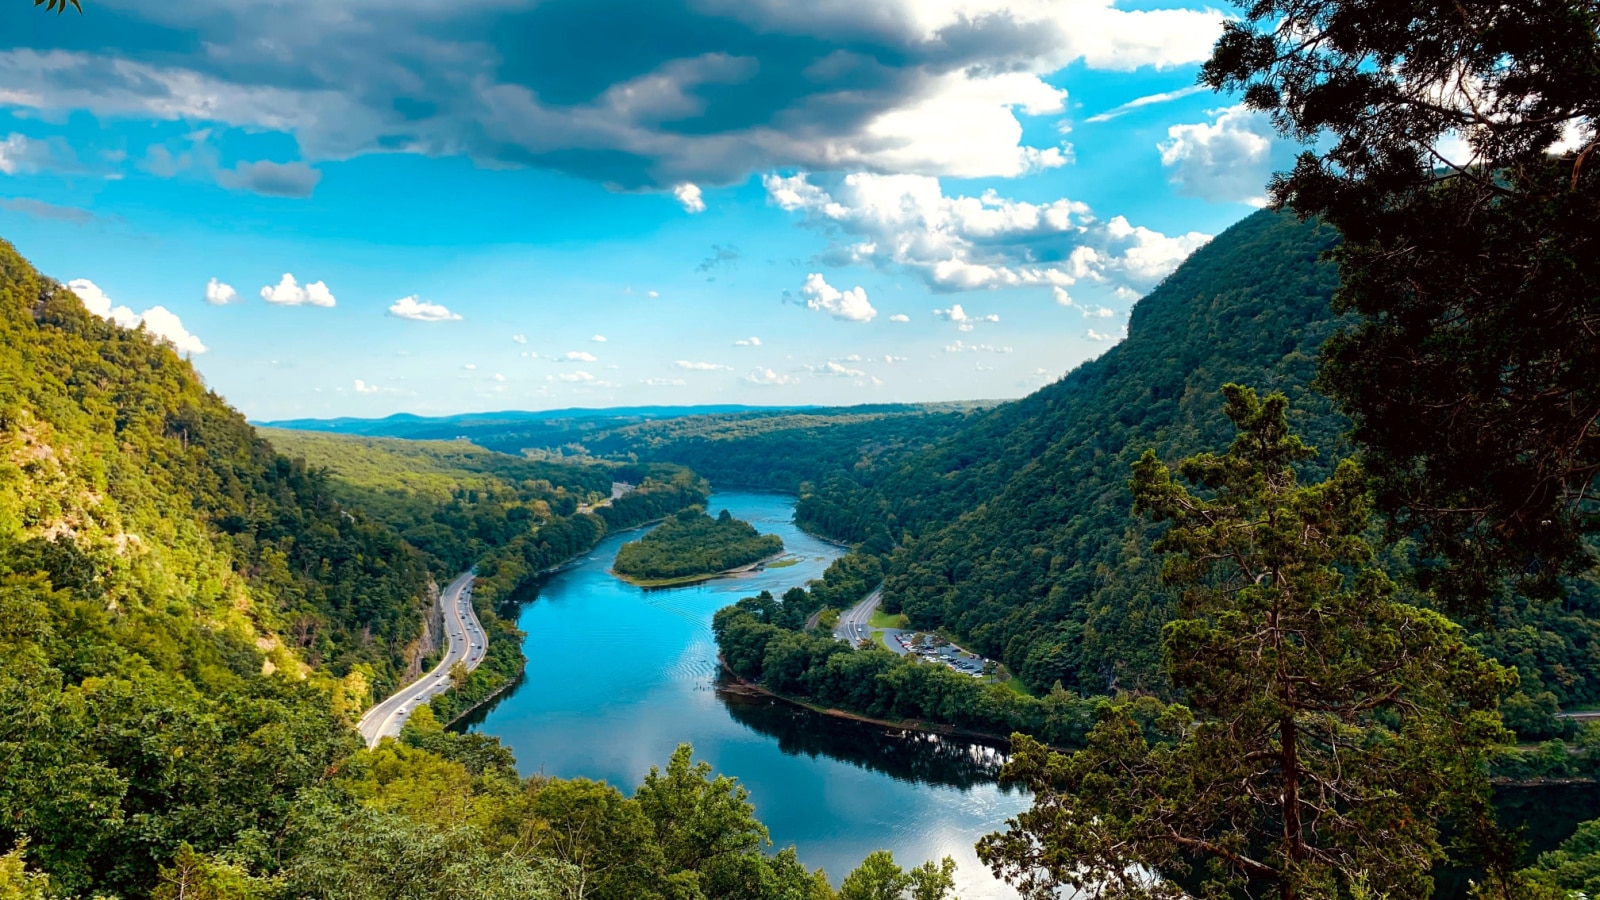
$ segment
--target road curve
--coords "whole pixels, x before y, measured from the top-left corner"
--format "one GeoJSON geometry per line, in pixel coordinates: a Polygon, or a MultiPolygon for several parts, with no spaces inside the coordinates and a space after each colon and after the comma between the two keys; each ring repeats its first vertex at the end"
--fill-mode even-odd
{"type": "Polygon", "coordinates": [[[469,569],[445,588],[440,597],[448,648],[438,665],[418,680],[404,687],[366,712],[356,725],[369,747],[376,746],[383,737],[397,736],[409,715],[414,709],[451,688],[450,670],[455,663],[462,662],[469,672],[481,663],[486,652],[486,636],[472,606],[471,589],[474,574],[469,569]]]}
{"type": "Polygon", "coordinates": [[[882,599],[882,587],[878,586],[859,603],[842,613],[834,631],[835,637],[855,645],[864,640],[870,640],[871,634],[869,623],[882,599]]]}

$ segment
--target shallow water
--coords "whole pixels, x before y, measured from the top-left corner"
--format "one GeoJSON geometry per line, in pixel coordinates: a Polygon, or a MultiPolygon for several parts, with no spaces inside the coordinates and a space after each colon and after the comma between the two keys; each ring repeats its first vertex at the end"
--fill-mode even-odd
{"type": "Polygon", "coordinates": [[[949,854],[958,861],[960,895],[967,900],[1016,896],[979,864],[972,845],[1027,805],[1026,795],[993,784],[999,753],[988,746],[896,733],[824,717],[768,699],[722,691],[710,623],[715,610],[765,589],[776,595],[819,576],[843,550],[805,534],[792,524],[792,496],[728,491],[713,495],[707,509],[714,515],[725,507],[763,532],[778,534],[801,563],[686,587],[642,589],[617,580],[607,572],[619,546],[640,533],[613,534],[586,557],[549,576],[515,615],[526,634],[527,671],[519,686],[468,722],[469,729],[499,736],[514,751],[524,774],[605,779],[630,792],[652,765],[663,764],[678,743],[692,743],[697,757],[744,783],[777,848],[794,844],[806,865],[825,868],[835,884],[871,850],[888,848],[904,866],[949,854]]]}

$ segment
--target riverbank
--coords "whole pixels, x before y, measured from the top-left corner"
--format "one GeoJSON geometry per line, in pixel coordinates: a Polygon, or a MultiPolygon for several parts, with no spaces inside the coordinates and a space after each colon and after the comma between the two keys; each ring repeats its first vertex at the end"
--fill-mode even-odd
{"type": "MultiPolygon", "coordinates": [[[[944,723],[935,723],[918,720],[901,720],[876,718],[847,710],[819,705],[806,700],[782,694],[743,678],[733,671],[719,655],[718,663],[730,681],[721,685],[722,690],[754,696],[763,696],[828,717],[893,730],[911,731],[945,737],[960,738],[985,743],[1009,746],[1012,736],[958,727],[944,723]]],[[[1050,747],[1063,752],[1071,752],[1070,748],[1050,747]]]]}

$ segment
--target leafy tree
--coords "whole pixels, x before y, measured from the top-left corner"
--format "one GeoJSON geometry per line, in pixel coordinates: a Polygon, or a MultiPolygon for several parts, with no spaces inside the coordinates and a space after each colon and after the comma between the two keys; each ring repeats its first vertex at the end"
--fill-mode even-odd
{"type": "Polygon", "coordinates": [[[1135,508],[1171,525],[1153,549],[1168,555],[1162,577],[1183,590],[1177,619],[1165,627],[1164,654],[1173,680],[1190,702],[1141,716],[1138,704],[1106,704],[1084,750],[1067,757],[1020,735],[1005,777],[1027,783],[1035,793],[1035,806],[979,845],[982,859],[1032,897],[1046,897],[1063,884],[1106,898],[1181,897],[1176,885],[1151,879],[1150,871],[1181,876],[1196,862],[1206,863],[1205,896],[1218,898],[1250,886],[1282,899],[1358,897],[1364,889],[1397,900],[1431,895],[1430,869],[1444,858],[1437,822],[1453,812],[1461,821],[1479,821],[1487,813],[1486,757],[1504,738],[1495,703],[1515,677],[1467,647],[1461,629],[1437,613],[1401,602],[1362,538],[1370,515],[1364,476],[1354,461],[1343,461],[1327,481],[1301,486],[1295,470],[1315,453],[1289,430],[1287,399],[1231,384],[1223,388],[1237,435],[1227,455],[1202,454],[1183,461],[1178,472],[1203,490],[1193,494],[1149,451],[1134,467],[1135,508]]]}
{"type": "Polygon", "coordinates": [[[26,842],[20,842],[9,852],[0,856],[0,900],[50,900],[50,881],[47,875],[28,870],[25,858],[26,842]]]}
{"type": "MultiPolygon", "coordinates": [[[[1600,819],[1580,825],[1575,835],[1563,843],[1558,849],[1541,855],[1533,866],[1518,873],[1515,884],[1518,900],[1576,900],[1600,896],[1600,819]]],[[[1475,897],[1490,898],[1488,893],[1480,891],[1475,897]]]]}
{"type": "Polygon", "coordinates": [[[1600,167],[1593,158],[1600,118],[1600,5],[1592,0],[1533,0],[1511,4],[1490,0],[1254,0],[1225,30],[1201,78],[1215,88],[1242,91],[1247,106],[1268,112],[1281,133],[1312,144],[1270,186],[1275,202],[1338,227],[1345,241],[1334,253],[1342,279],[1334,308],[1361,318],[1327,345],[1321,383],[1350,414],[1380,501],[1400,533],[1420,533],[1424,552],[1449,562],[1430,581],[1444,596],[1480,611],[1503,573],[1546,596],[1559,590],[1558,576],[1587,568],[1594,560],[1582,537],[1600,525],[1593,484],[1600,466],[1600,233],[1600,167]]]}
{"type": "Polygon", "coordinates": [[[858,868],[845,877],[838,895],[838,900],[942,900],[953,895],[956,863],[947,856],[937,865],[930,861],[908,871],[901,869],[889,851],[877,851],[868,855],[858,868]]]}

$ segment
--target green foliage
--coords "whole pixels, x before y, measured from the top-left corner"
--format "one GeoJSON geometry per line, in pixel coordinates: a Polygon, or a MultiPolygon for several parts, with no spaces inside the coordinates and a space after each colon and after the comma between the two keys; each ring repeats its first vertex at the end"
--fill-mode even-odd
{"type": "Polygon", "coordinates": [[[1582,824],[1575,835],[1562,844],[1559,849],[1540,855],[1535,865],[1519,873],[1526,891],[1517,895],[1528,900],[1576,900],[1581,897],[1600,897],[1600,819],[1582,824]]]}
{"type": "Polygon", "coordinates": [[[712,625],[723,660],[734,673],[784,695],[806,698],[826,707],[845,709],[876,718],[931,722],[1002,736],[1016,732],[1032,733],[1057,746],[1079,746],[1092,721],[1094,706],[1057,686],[1040,698],[1018,693],[1001,684],[982,682],[938,664],[924,662],[912,656],[898,656],[881,647],[854,648],[827,635],[799,631],[807,615],[787,609],[792,600],[806,607],[804,591],[794,590],[780,603],[767,592],[718,611],[712,625]]]}
{"type": "Polygon", "coordinates": [[[888,851],[877,851],[868,855],[861,865],[844,879],[838,895],[839,900],[945,900],[954,890],[953,874],[955,870],[955,862],[947,856],[937,866],[930,861],[907,872],[897,865],[888,851]]]}
{"type": "Polygon", "coordinates": [[[1335,307],[1360,317],[1328,345],[1322,383],[1354,419],[1356,440],[1397,533],[1421,535],[1423,555],[1448,563],[1425,573],[1439,596],[1474,614],[1489,604],[1503,575],[1545,598],[1559,593],[1559,576],[1588,569],[1596,559],[1583,538],[1600,526],[1593,487],[1600,465],[1600,350],[1591,335],[1600,323],[1600,170],[1590,162],[1600,120],[1600,15],[1593,0],[1373,4],[1354,0],[1262,0],[1228,23],[1202,78],[1214,87],[1242,93],[1247,105],[1270,114],[1282,133],[1309,142],[1291,171],[1274,177],[1274,200],[1337,227],[1346,239],[1336,255],[1342,279],[1335,307]],[[1465,149],[1441,153],[1446,137],[1465,149]]]}
{"type": "Polygon", "coordinates": [[[1259,884],[1262,897],[1342,899],[1362,891],[1395,899],[1432,895],[1431,868],[1445,859],[1438,822],[1452,816],[1467,823],[1488,817],[1487,759],[1504,738],[1495,702],[1515,677],[1466,647],[1462,630],[1436,613],[1400,602],[1363,538],[1370,514],[1364,478],[1355,463],[1346,459],[1325,482],[1301,486],[1295,468],[1315,453],[1290,431],[1287,398],[1226,385],[1227,414],[1239,431],[1227,455],[1201,454],[1183,461],[1178,473],[1204,492],[1192,493],[1149,451],[1134,468],[1135,508],[1170,526],[1152,549],[1167,556],[1162,578],[1183,590],[1177,618],[1166,626],[1163,650],[1172,680],[1188,700],[1141,721],[1133,704],[1105,705],[1083,751],[1064,757],[1019,734],[1005,777],[1026,783],[1035,793],[1034,807],[979,844],[983,860],[1033,897],[1053,896],[1062,885],[1102,898],[1177,897],[1183,893],[1170,882],[1151,883],[1148,873],[1185,874],[1197,860],[1206,866],[1203,896],[1223,899],[1259,884]]]}
{"type": "Polygon", "coordinates": [[[757,562],[783,552],[783,542],[777,535],[762,535],[747,522],[735,519],[724,509],[716,520],[697,507],[690,507],[668,519],[637,541],[623,544],[615,559],[614,572],[627,578],[646,581],[679,579],[715,574],[757,562]]]}
{"type": "Polygon", "coordinates": [[[47,900],[50,896],[49,876],[27,869],[25,856],[26,842],[21,842],[9,852],[0,856],[0,900],[47,900]]]}

